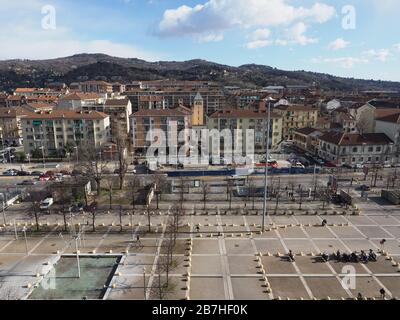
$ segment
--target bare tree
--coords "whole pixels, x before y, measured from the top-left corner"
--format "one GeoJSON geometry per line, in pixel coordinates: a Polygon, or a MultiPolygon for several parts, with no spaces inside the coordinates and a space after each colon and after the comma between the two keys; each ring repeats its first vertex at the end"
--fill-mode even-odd
{"type": "Polygon", "coordinates": [[[201,183],[201,190],[203,198],[203,210],[205,210],[206,209],[207,197],[210,191],[210,186],[203,180],[201,183]]]}
{"type": "Polygon", "coordinates": [[[153,177],[153,181],[156,186],[155,191],[156,197],[157,209],[159,209],[159,202],[161,199],[162,194],[163,194],[167,191],[168,187],[168,181],[165,175],[156,175],[153,177]]]}
{"type": "Polygon", "coordinates": [[[129,179],[128,185],[129,187],[129,191],[131,199],[132,208],[133,212],[135,210],[136,200],[136,194],[139,187],[140,182],[139,178],[135,175],[132,175],[129,179]]]}
{"type": "Polygon", "coordinates": [[[40,207],[40,202],[44,199],[50,195],[47,192],[43,191],[39,191],[32,189],[27,193],[27,197],[24,200],[30,203],[28,211],[29,213],[33,213],[35,220],[36,227],[36,231],[40,231],[39,218],[41,214],[40,207]]]}
{"type": "Polygon", "coordinates": [[[116,177],[110,176],[106,181],[106,185],[109,197],[109,207],[110,211],[112,209],[113,193],[114,187],[116,183],[115,178],[116,177]]]}
{"type": "Polygon", "coordinates": [[[257,193],[257,189],[254,180],[250,179],[248,181],[248,197],[251,198],[252,204],[252,210],[256,209],[255,208],[255,198],[257,193]]]}
{"type": "MultiPolygon", "coordinates": [[[[59,183],[61,184],[57,184],[53,194],[54,199],[57,204],[60,205],[62,214],[63,214],[64,228],[65,233],[67,230],[67,212],[69,212],[72,204],[72,192],[71,187],[63,183],[59,183]]],[[[54,185],[52,185],[53,189],[54,185]]]]}
{"type": "Polygon", "coordinates": [[[86,147],[81,147],[79,153],[80,158],[80,162],[77,169],[82,169],[82,174],[91,180],[94,180],[96,183],[97,191],[97,195],[100,195],[101,189],[101,183],[104,177],[104,176],[108,162],[104,160],[103,153],[101,149],[90,146],[84,146],[86,147]]]}
{"type": "Polygon", "coordinates": [[[226,182],[227,192],[227,201],[229,201],[229,210],[233,209],[232,208],[232,197],[233,187],[233,183],[232,179],[227,178],[226,182]]]}
{"type": "Polygon", "coordinates": [[[124,185],[125,177],[127,173],[129,164],[129,159],[127,155],[128,138],[127,134],[118,134],[116,138],[116,145],[118,169],[117,168],[119,180],[119,189],[122,190],[124,185]]]}
{"type": "Polygon", "coordinates": [[[94,197],[93,201],[86,209],[86,211],[90,212],[90,213],[92,217],[92,231],[95,232],[96,230],[96,228],[95,223],[98,211],[97,212],[98,206],[98,204],[96,200],[96,197],[94,197]]]}

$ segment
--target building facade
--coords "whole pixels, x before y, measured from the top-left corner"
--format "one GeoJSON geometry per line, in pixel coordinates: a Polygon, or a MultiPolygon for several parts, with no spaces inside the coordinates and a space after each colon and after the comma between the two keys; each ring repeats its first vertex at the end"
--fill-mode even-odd
{"type": "Polygon", "coordinates": [[[97,111],[71,111],[57,110],[51,112],[31,113],[21,119],[24,143],[24,149],[26,153],[31,153],[38,149],[43,149],[45,155],[60,155],[66,146],[87,146],[100,147],[109,140],[110,119],[108,115],[97,111]]]}

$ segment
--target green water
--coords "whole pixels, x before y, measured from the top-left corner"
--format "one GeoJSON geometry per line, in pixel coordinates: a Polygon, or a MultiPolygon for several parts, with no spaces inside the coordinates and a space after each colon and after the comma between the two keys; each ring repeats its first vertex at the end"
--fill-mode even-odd
{"type": "Polygon", "coordinates": [[[62,257],[54,267],[56,272],[49,272],[38,287],[36,287],[28,299],[39,300],[61,300],[66,299],[81,300],[84,296],[88,299],[101,299],[105,292],[104,285],[106,285],[114,271],[114,268],[120,257],[106,257],[102,256],[96,257],[80,257],[81,278],[78,278],[78,274],[77,261],[76,257],[67,257],[62,257]]]}

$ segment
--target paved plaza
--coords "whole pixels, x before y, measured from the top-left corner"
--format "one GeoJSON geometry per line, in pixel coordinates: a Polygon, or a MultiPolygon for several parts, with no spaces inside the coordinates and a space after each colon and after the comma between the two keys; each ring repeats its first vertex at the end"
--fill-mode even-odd
{"type": "MultiPolygon", "coordinates": [[[[184,216],[174,250],[172,267],[169,272],[169,284],[163,299],[261,299],[351,299],[360,294],[367,299],[380,299],[379,289],[385,288],[388,298],[400,298],[400,271],[397,263],[400,259],[400,215],[390,214],[385,211],[363,212],[361,207],[360,215],[343,215],[330,213],[326,215],[271,215],[266,218],[266,231],[261,233],[261,214],[224,214],[213,212],[184,216]],[[319,258],[322,252],[333,253],[337,251],[348,252],[372,249],[378,253],[382,237],[386,239],[384,250],[386,255],[378,255],[378,262],[360,263],[344,263],[333,260],[326,263],[319,258]],[[355,288],[342,287],[342,279],[348,276],[348,267],[355,271],[355,288]],[[288,261],[286,254],[291,249],[295,254],[295,262],[288,261]],[[328,222],[326,227],[321,226],[324,219],[328,222]]],[[[78,242],[80,255],[121,255],[121,259],[106,289],[103,299],[158,299],[152,288],[157,280],[156,267],[158,259],[165,254],[162,248],[168,216],[162,211],[151,219],[152,233],[147,233],[147,217],[139,213],[133,217],[123,216],[123,233],[120,232],[118,215],[106,214],[98,218],[96,233],[90,233],[91,225],[85,225],[85,217],[75,217],[75,223],[82,223],[84,232],[78,242]],[[136,234],[141,236],[140,243],[136,242],[136,234]]],[[[0,267],[1,285],[0,294],[2,299],[27,299],[62,256],[68,254],[76,254],[75,241],[68,232],[62,233],[63,224],[48,217],[41,224],[47,231],[37,234],[28,232],[26,243],[21,229],[28,221],[16,222],[18,240],[13,232],[14,225],[5,226],[0,234],[0,267]]]]}

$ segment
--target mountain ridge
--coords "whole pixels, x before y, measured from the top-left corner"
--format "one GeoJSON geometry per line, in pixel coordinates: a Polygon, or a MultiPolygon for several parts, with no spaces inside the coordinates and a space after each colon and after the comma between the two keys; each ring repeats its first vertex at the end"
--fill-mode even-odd
{"type": "Polygon", "coordinates": [[[224,85],[232,85],[251,88],[263,87],[269,85],[303,85],[318,84],[322,89],[344,91],[369,90],[393,90],[400,91],[400,82],[349,78],[340,77],[322,73],[299,70],[292,71],[282,70],[267,65],[247,64],[236,67],[200,59],[194,59],[186,61],[164,61],[150,62],[136,58],[125,58],[115,57],[104,54],[94,54],[81,53],[72,56],[52,59],[36,60],[22,59],[0,60],[0,89],[9,91],[16,87],[26,86],[31,87],[45,86],[48,82],[64,82],[68,84],[72,82],[97,79],[109,81],[160,80],[164,79],[187,80],[216,81],[224,85]]]}

